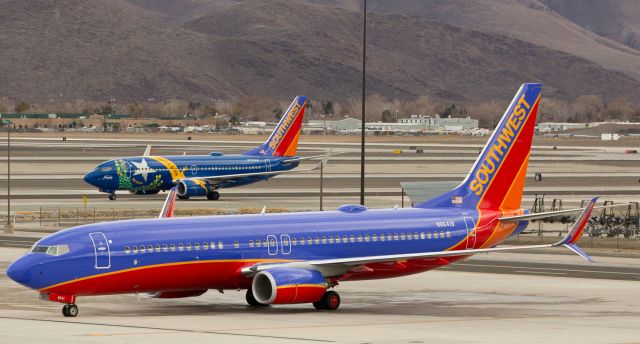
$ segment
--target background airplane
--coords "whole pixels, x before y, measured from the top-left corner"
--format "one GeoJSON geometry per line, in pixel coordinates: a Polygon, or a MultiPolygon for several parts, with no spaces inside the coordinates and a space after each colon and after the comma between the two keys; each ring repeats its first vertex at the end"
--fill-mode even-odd
{"type": "MultiPolygon", "coordinates": [[[[76,296],[128,293],[147,293],[156,298],[198,297],[210,289],[247,289],[246,300],[252,305],[311,303],[318,309],[336,310],[341,302],[338,294],[331,289],[346,281],[395,277],[417,273],[448,265],[477,253],[534,249],[563,246],[589,260],[588,256],[575,244],[580,237],[595,203],[595,198],[583,209],[530,214],[520,207],[541,89],[540,84],[524,84],[519,90],[465,180],[451,191],[414,207],[371,210],[359,205],[343,205],[335,211],[131,220],[86,225],[58,232],[42,239],[27,253],[9,266],[6,272],[11,279],[39,292],[42,299],[63,303],[64,316],[77,316],[76,296]],[[555,244],[506,247],[495,246],[525,229],[529,220],[554,216],[573,211],[583,211],[566,236],[555,244]]],[[[173,212],[173,189],[161,213],[167,218],[173,212]]]]}
{"type": "Polygon", "coordinates": [[[149,146],[143,156],[118,158],[104,162],[85,175],[84,180],[91,185],[98,187],[100,191],[108,193],[111,200],[116,200],[116,190],[128,190],[137,194],[154,194],[162,190],[167,190],[177,185],[178,198],[185,199],[194,196],[205,196],[209,199],[216,200],[220,197],[218,189],[245,185],[268,179],[276,175],[289,172],[298,165],[302,158],[295,156],[307,100],[306,96],[298,96],[293,101],[268,139],[264,144],[243,154],[225,155],[219,152],[213,152],[207,155],[151,156],[149,146]]]}

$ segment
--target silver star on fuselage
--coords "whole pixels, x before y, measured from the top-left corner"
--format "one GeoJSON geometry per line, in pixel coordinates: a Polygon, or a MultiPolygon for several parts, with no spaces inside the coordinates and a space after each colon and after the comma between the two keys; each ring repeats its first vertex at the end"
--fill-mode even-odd
{"type": "Polygon", "coordinates": [[[135,176],[138,175],[142,175],[145,182],[147,181],[148,174],[150,173],[154,173],[157,171],[156,170],[149,167],[145,159],[143,157],[141,163],[139,163],[132,161],[131,162],[136,168],[136,170],[133,175],[135,176]]]}

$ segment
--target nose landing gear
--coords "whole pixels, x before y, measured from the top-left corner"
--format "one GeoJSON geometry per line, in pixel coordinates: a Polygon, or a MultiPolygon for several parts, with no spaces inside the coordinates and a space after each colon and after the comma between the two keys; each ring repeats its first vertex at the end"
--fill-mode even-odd
{"type": "Polygon", "coordinates": [[[76,317],[78,314],[78,309],[77,305],[73,304],[65,304],[62,309],[62,314],[66,317],[76,317]]]}
{"type": "Polygon", "coordinates": [[[115,193],[111,193],[108,198],[110,199],[108,200],[116,200],[117,198],[116,194],[115,193]]]}

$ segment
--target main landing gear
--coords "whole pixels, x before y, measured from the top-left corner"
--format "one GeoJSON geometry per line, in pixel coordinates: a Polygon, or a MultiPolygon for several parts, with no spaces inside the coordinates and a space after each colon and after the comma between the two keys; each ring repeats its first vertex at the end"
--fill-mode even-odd
{"type": "Polygon", "coordinates": [[[252,292],[251,288],[248,288],[246,292],[246,302],[251,306],[263,307],[268,306],[258,302],[252,292]]]}
{"type": "Polygon", "coordinates": [[[77,305],[73,304],[65,304],[62,309],[62,314],[66,317],[76,317],[78,314],[78,309],[77,305]]]}
{"type": "Polygon", "coordinates": [[[335,310],[339,308],[341,301],[340,297],[338,293],[334,291],[327,291],[320,300],[313,303],[313,306],[318,310],[335,310]]]}
{"type": "Polygon", "coordinates": [[[207,199],[212,200],[217,200],[221,197],[220,196],[219,192],[215,191],[210,191],[212,192],[207,193],[207,199]]]}
{"type": "Polygon", "coordinates": [[[112,201],[117,199],[117,197],[115,193],[112,193],[108,196],[109,200],[113,200],[112,201]]]}

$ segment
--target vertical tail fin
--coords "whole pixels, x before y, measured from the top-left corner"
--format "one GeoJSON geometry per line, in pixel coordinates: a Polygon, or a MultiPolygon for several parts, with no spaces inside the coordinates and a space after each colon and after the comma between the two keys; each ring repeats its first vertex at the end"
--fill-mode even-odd
{"type": "Polygon", "coordinates": [[[418,205],[418,207],[459,207],[510,210],[519,209],[523,192],[531,145],[533,137],[539,99],[541,91],[541,84],[528,83],[521,86],[503,116],[466,178],[458,187],[442,195],[418,205]]]}
{"type": "Polygon", "coordinates": [[[246,155],[259,155],[282,156],[295,156],[297,149],[305,108],[307,104],[307,96],[297,96],[293,101],[268,139],[264,144],[249,151],[244,153],[246,155]]]}

